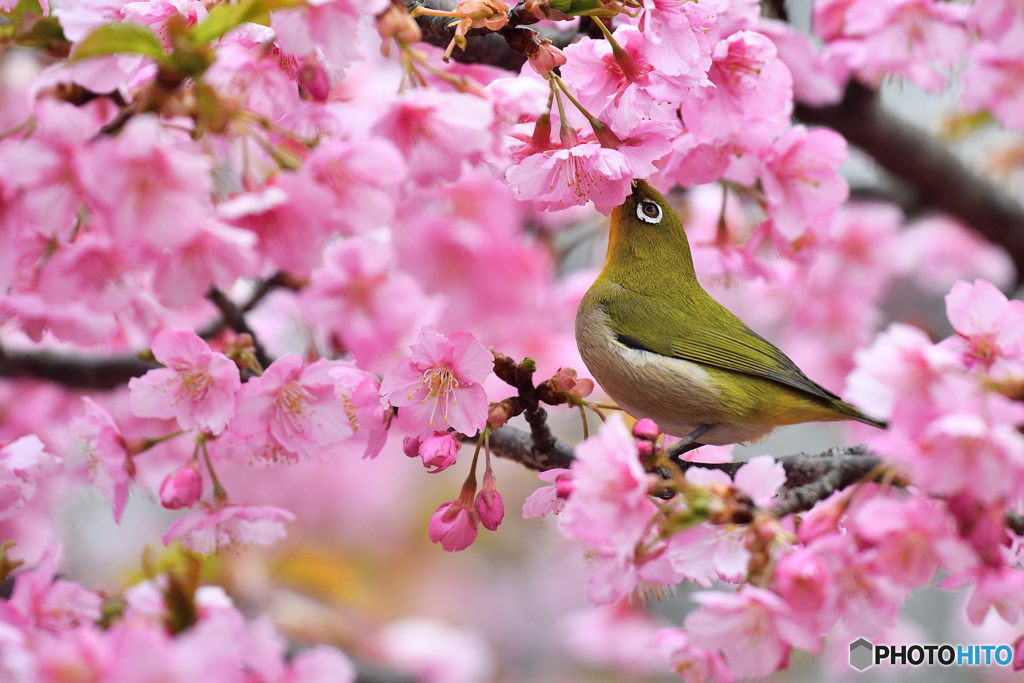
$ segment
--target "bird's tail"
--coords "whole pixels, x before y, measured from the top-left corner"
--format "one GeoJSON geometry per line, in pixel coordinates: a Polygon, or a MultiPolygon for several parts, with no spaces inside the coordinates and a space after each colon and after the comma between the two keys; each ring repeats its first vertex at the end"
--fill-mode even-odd
{"type": "Polygon", "coordinates": [[[838,412],[862,423],[881,429],[887,429],[888,425],[886,421],[877,419],[866,415],[854,406],[845,402],[840,400],[833,401],[833,408],[838,412]]]}

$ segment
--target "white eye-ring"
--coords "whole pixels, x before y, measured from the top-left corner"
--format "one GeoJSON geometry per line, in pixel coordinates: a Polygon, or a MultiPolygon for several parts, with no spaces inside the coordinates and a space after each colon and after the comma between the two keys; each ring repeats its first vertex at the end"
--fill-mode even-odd
{"type": "Polygon", "coordinates": [[[653,201],[648,199],[643,199],[638,202],[636,210],[637,217],[643,221],[652,224],[660,223],[663,214],[660,205],[653,201]]]}

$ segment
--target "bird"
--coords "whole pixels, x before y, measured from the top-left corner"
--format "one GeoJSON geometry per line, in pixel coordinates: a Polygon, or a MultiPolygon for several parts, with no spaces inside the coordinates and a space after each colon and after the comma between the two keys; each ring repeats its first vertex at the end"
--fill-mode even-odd
{"type": "Polygon", "coordinates": [[[664,197],[645,180],[633,180],[630,194],[611,214],[607,256],[601,272],[580,302],[575,322],[575,336],[582,359],[595,380],[618,407],[636,419],[651,418],[664,433],[682,438],[669,449],[673,459],[700,446],[758,442],[778,427],[806,422],[855,420],[884,430],[887,423],[869,416],[807,377],[789,357],[754,331],[706,292],[697,280],[689,243],[681,220],[664,197]]]}

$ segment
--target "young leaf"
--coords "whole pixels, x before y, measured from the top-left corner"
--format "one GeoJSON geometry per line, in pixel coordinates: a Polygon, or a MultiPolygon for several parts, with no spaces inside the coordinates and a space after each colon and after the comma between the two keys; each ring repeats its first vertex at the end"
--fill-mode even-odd
{"type": "Polygon", "coordinates": [[[298,4],[298,0],[242,0],[235,4],[222,3],[213,8],[205,19],[193,29],[192,34],[193,40],[200,45],[210,42],[243,23],[253,21],[275,9],[292,7],[298,4]]]}
{"type": "Polygon", "coordinates": [[[137,24],[125,22],[100,26],[82,40],[76,44],[71,57],[71,62],[96,56],[130,53],[148,56],[159,62],[166,60],[167,56],[159,39],[147,28],[137,24]]]}

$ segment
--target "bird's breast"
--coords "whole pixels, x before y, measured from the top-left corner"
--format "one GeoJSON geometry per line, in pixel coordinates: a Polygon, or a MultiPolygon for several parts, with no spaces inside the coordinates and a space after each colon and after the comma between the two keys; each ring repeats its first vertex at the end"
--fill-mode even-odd
{"type": "Polygon", "coordinates": [[[704,424],[724,425],[728,420],[715,380],[705,368],[698,364],[627,346],[617,340],[606,315],[599,306],[581,307],[576,317],[576,336],[578,348],[588,369],[608,396],[631,416],[652,418],[664,432],[682,437],[704,424]]]}

